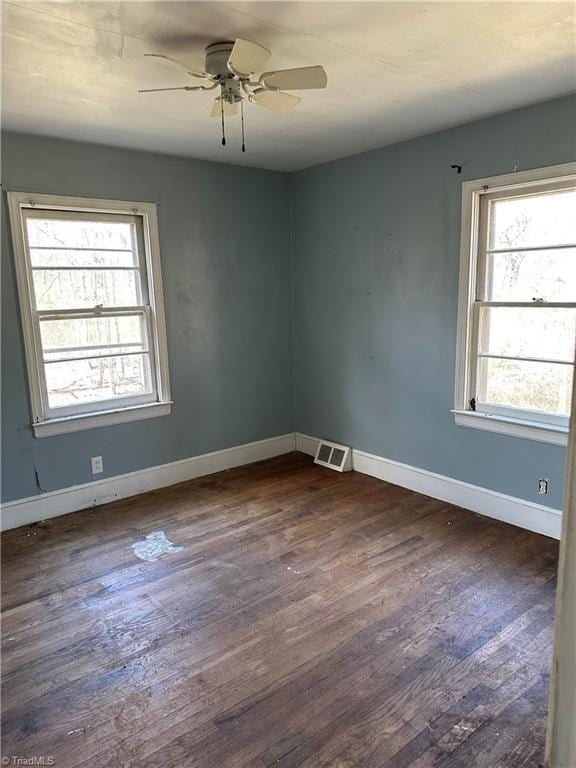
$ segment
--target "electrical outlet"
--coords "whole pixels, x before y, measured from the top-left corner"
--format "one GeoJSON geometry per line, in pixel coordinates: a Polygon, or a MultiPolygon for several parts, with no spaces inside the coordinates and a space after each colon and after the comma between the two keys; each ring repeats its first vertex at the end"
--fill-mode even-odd
{"type": "Polygon", "coordinates": [[[548,493],[548,479],[546,479],[540,478],[538,484],[538,491],[539,495],[547,495],[548,493]]]}
{"type": "Polygon", "coordinates": [[[103,461],[102,456],[91,457],[92,475],[103,473],[103,461]]]}

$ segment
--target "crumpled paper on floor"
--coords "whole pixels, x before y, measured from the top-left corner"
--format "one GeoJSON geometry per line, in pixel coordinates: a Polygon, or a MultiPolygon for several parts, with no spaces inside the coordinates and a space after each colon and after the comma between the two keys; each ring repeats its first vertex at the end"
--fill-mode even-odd
{"type": "Polygon", "coordinates": [[[163,531],[155,531],[148,534],[144,540],[135,542],[132,546],[135,555],[139,558],[148,562],[154,562],[162,555],[176,553],[181,551],[185,548],[181,546],[174,546],[168,539],[163,531]]]}

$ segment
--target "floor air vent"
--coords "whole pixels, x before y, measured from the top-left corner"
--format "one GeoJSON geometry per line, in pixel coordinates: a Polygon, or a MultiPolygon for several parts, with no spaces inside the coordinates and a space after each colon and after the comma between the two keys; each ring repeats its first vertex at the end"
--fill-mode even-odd
{"type": "Polygon", "coordinates": [[[351,448],[323,441],[322,440],[319,444],[315,459],[316,464],[342,472],[351,470],[351,448]]]}

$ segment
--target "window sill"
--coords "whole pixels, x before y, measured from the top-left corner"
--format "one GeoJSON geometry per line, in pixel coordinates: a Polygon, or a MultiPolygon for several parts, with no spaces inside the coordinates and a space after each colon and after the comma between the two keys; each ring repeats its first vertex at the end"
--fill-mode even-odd
{"type": "Polygon", "coordinates": [[[567,446],[568,428],[501,416],[489,415],[472,411],[453,410],[455,421],[458,425],[509,435],[562,446],[567,446]]]}
{"type": "Polygon", "coordinates": [[[170,414],[172,402],[155,403],[130,407],[115,411],[84,414],[62,418],[57,418],[32,425],[35,437],[44,437],[102,427],[163,416],[170,414]]]}

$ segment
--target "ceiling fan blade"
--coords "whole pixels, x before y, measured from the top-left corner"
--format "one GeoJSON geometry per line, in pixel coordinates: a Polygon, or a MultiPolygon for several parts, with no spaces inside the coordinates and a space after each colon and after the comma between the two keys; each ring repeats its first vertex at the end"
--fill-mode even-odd
{"type": "Polygon", "coordinates": [[[176,65],[193,77],[207,79],[212,79],[210,74],[201,70],[189,67],[189,66],[169,56],[151,53],[144,53],[144,57],[158,58],[176,65]]]}
{"type": "Polygon", "coordinates": [[[268,50],[261,46],[239,38],[236,40],[228,60],[228,67],[236,74],[248,77],[260,70],[262,66],[271,54],[268,50]]]}
{"type": "Polygon", "coordinates": [[[169,87],[161,88],[143,89],[139,89],[137,93],[144,93],[157,92],[168,91],[187,90],[191,90],[190,86],[183,86],[179,87],[169,87]]]}
{"type": "Polygon", "coordinates": [[[260,83],[266,87],[270,87],[289,90],[304,89],[321,89],[326,87],[327,83],[327,74],[322,66],[307,67],[267,72],[263,73],[260,78],[260,83]]]}
{"type": "MultiPolygon", "coordinates": [[[[238,102],[230,103],[224,100],[224,116],[226,117],[234,115],[237,113],[238,106],[238,102]]],[[[210,116],[213,117],[221,117],[221,97],[216,97],[213,104],[210,116]]]]}
{"type": "Polygon", "coordinates": [[[285,114],[293,110],[301,100],[299,97],[279,91],[272,91],[261,88],[255,90],[252,94],[251,100],[259,105],[276,113],[285,114]]]}

